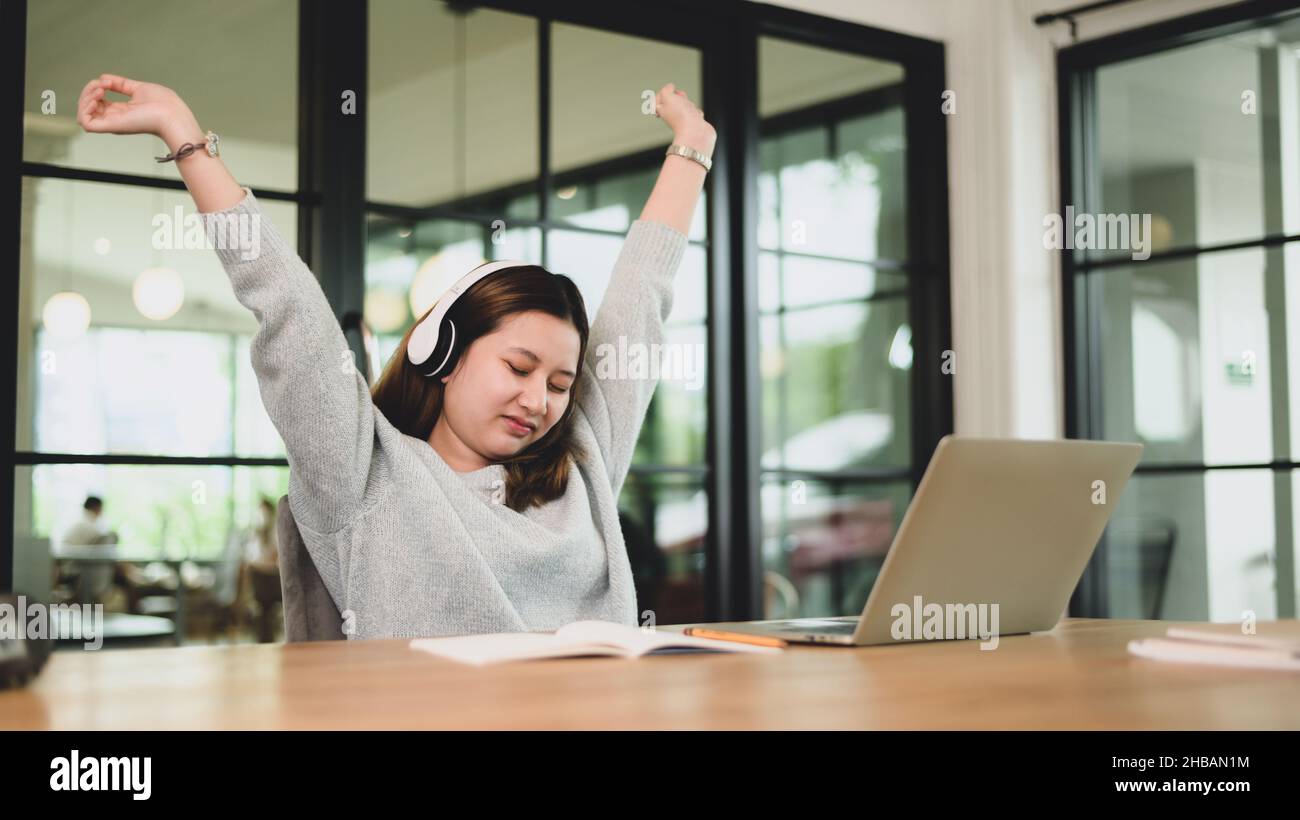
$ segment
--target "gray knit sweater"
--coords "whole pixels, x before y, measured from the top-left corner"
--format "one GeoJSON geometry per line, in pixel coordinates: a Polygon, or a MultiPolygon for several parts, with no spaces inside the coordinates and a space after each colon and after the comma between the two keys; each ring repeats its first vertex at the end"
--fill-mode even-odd
{"type": "Polygon", "coordinates": [[[448,636],[480,633],[553,630],[575,620],[598,619],[637,625],[636,597],[616,504],[656,382],[652,379],[596,378],[594,352],[602,342],[660,343],[672,303],[672,283],[687,244],[685,235],[666,225],[638,220],[630,227],[591,329],[578,403],[569,419],[588,458],[572,467],[564,496],[520,514],[499,501],[505,468],[498,464],[457,474],[426,441],[403,434],[375,406],[364,378],[355,368],[339,325],[316,278],[266,217],[249,188],[243,200],[226,210],[204,215],[209,238],[229,229],[231,217],[257,223],[256,243],[235,247],[212,240],[239,302],[254,312],[260,326],[251,344],[251,359],[266,411],[285,443],[290,468],[289,503],[306,546],[339,610],[353,623],[352,638],[448,636]]]}

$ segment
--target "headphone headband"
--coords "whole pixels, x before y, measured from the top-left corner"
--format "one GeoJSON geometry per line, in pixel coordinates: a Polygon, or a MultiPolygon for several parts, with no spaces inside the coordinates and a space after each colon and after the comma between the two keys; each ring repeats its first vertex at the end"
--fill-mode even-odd
{"type": "MultiPolygon", "coordinates": [[[[481,264],[462,277],[439,297],[434,307],[417,326],[409,338],[407,349],[408,360],[413,364],[422,367],[429,364],[439,346],[439,342],[444,336],[441,325],[456,300],[480,280],[494,273],[513,268],[530,266],[529,263],[515,260],[499,260],[481,264]]],[[[444,337],[448,339],[445,353],[435,367],[424,374],[428,377],[436,375],[447,363],[455,347],[456,328],[453,322],[447,319],[448,330],[444,337]]]]}

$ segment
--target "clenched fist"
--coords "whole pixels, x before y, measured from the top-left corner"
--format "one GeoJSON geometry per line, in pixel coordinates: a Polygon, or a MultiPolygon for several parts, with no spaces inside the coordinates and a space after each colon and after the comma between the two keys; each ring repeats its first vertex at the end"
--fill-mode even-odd
{"type": "Polygon", "coordinates": [[[673,132],[675,141],[699,151],[707,156],[711,156],[716,140],[716,134],[713,126],[706,121],[702,111],[688,97],[684,91],[676,89],[674,84],[668,83],[657,92],[655,98],[655,114],[667,124],[673,132]]]}

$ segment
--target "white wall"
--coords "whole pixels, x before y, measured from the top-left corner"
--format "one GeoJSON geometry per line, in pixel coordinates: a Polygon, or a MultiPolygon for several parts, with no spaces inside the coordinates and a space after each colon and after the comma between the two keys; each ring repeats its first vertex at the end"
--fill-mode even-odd
{"type": "MultiPolygon", "coordinates": [[[[783,0],[775,5],[942,41],[946,46],[948,87],[956,93],[956,110],[948,120],[953,334],[957,365],[954,389],[957,434],[1036,438],[1061,436],[1064,430],[1060,275],[1058,253],[1042,248],[1043,217],[1059,207],[1056,120],[1055,48],[1071,41],[1065,22],[1037,28],[1031,20],[1040,13],[1079,5],[1075,0],[783,0]]],[[[1143,0],[1079,17],[1079,38],[1084,40],[1221,5],[1224,0],[1143,0]]]]}

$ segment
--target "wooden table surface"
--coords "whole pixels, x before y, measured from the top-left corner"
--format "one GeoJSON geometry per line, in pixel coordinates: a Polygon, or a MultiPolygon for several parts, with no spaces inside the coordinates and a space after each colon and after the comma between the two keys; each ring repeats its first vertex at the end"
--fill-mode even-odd
{"type": "Polygon", "coordinates": [[[1128,656],[1125,645],[1132,638],[1162,635],[1172,621],[1068,619],[1049,632],[1002,638],[997,650],[981,651],[977,641],[933,642],[862,648],[793,645],[782,655],[676,655],[636,660],[589,658],[536,661],[485,667],[464,666],[409,649],[407,640],[348,641],[56,653],[37,681],[26,689],[0,693],[0,729],[417,729],[787,729],[909,728],[1078,729],[1300,729],[1300,678],[1295,673],[1162,663],[1128,656]]]}

